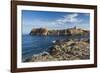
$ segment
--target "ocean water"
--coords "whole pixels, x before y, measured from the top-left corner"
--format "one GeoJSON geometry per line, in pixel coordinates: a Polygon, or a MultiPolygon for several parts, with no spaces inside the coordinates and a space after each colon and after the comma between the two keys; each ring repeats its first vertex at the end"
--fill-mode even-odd
{"type": "Polygon", "coordinates": [[[29,58],[33,55],[41,53],[45,51],[48,51],[49,50],[49,46],[50,48],[53,44],[52,41],[59,40],[65,40],[71,38],[79,38],[77,39],[85,38],[89,38],[89,36],[75,36],[77,37],[73,36],[75,37],[67,36],[33,36],[26,34],[24,35],[22,35],[22,61],[23,61],[28,58],[29,58]]]}

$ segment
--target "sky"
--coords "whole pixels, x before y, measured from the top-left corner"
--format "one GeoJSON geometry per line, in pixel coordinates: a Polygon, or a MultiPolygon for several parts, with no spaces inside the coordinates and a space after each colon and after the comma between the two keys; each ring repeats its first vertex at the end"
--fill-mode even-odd
{"type": "Polygon", "coordinates": [[[27,34],[31,32],[30,31],[33,29],[31,28],[48,28],[50,30],[55,29],[56,31],[56,29],[60,30],[62,29],[73,28],[75,25],[77,28],[81,28],[89,30],[90,26],[90,14],[88,13],[84,13],[70,12],[58,12],[44,11],[40,11],[26,10],[22,10],[22,17],[21,15],[22,19],[22,30],[23,34],[27,34]]]}

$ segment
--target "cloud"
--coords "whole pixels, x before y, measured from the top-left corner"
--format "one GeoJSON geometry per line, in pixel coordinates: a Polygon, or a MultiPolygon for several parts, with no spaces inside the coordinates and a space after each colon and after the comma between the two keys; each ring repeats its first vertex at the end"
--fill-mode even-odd
{"type": "Polygon", "coordinates": [[[83,15],[87,16],[91,16],[90,15],[89,13],[87,13],[83,15]]]}
{"type": "Polygon", "coordinates": [[[80,15],[76,13],[73,14],[71,14],[63,16],[62,18],[58,19],[54,22],[51,23],[56,24],[60,24],[73,23],[80,23],[81,21],[81,19],[76,18],[80,15]]]}

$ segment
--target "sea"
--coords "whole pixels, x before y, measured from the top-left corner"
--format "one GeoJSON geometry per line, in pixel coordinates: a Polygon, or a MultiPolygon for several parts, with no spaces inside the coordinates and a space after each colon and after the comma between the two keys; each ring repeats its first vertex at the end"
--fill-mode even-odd
{"type": "Polygon", "coordinates": [[[88,38],[89,40],[89,36],[72,36],[74,37],[70,36],[40,36],[25,34],[23,34],[22,37],[22,61],[26,61],[24,60],[30,58],[34,55],[39,54],[45,51],[47,52],[51,49],[48,49],[53,45],[53,41],[60,40],[74,39],[88,38]]]}

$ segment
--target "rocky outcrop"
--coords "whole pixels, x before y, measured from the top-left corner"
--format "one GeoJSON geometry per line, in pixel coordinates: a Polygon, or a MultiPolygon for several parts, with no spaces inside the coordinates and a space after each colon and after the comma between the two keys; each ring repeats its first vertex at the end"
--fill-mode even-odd
{"type": "Polygon", "coordinates": [[[46,28],[39,28],[37,29],[32,29],[30,33],[30,35],[47,35],[48,31],[46,28]]]}
{"type": "Polygon", "coordinates": [[[75,28],[71,28],[67,29],[67,34],[72,35],[89,35],[89,30],[82,30],[84,29],[73,27],[75,28]]]}
{"type": "Polygon", "coordinates": [[[89,59],[90,57],[90,51],[89,47],[90,47],[89,43],[89,39],[83,39],[79,40],[75,39],[76,40],[70,39],[71,40],[66,40],[59,42],[61,41],[58,42],[57,40],[54,44],[54,45],[49,48],[50,50],[47,52],[41,53],[43,54],[33,55],[32,58],[28,59],[26,59],[26,62],[30,62],[45,61],[54,61],[69,60],[76,60],[89,59]]]}
{"type": "Polygon", "coordinates": [[[48,30],[47,28],[43,28],[33,29],[31,30],[30,35],[89,35],[89,31],[88,30],[84,30],[79,28],[74,27],[74,28],[65,29],[61,30],[48,30]]]}
{"type": "Polygon", "coordinates": [[[66,42],[62,44],[57,45],[59,44],[52,46],[54,47],[51,47],[50,55],[51,54],[53,56],[58,57],[58,59],[62,57],[61,61],[62,60],[70,60],[83,59],[89,59],[89,53],[90,55],[89,50],[89,43],[85,41],[80,40],[82,41],[69,40],[71,41],[66,42]]]}

